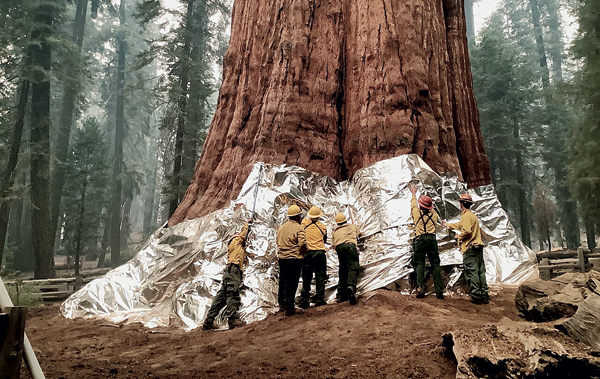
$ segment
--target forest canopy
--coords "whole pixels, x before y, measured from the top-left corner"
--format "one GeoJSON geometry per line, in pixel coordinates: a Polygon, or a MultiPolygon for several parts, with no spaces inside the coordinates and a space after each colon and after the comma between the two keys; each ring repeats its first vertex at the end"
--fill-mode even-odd
{"type": "MultiPolygon", "coordinates": [[[[54,257],[60,256],[97,261],[99,266],[116,266],[127,260],[148,235],[166,222],[181,201],[194,172],[216,105],[229,34],[233,0],[37,0],[20,2],[0,1],[0,252],[0,273],[34,272],[36,279],[55,276],[54,257]]],[[[474,22],[474,0],[464,1],[473,81],[492,181],[499,198],[525,243],[535,249],[586,244],[593,248],[600,212],[600,2],[593,0],[502,0],[486,22],[474,22]]]]}

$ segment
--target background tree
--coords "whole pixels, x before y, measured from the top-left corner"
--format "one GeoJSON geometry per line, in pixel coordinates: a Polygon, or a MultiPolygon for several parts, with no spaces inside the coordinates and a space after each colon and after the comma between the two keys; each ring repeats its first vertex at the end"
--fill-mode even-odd
{"type": "Polygon", "coordinates": [[[31,43],[30,34],[31,23],[23,22],[31,11],[28,3],[23,4],[3,2],[0,6],[0,77],[2,81],[0,87],[0,152],[1,162],[7,162],[0,167],[0,267],[2,267],[3,258],[11,204],[14,199],[12,189],[15,179],[17,166],[25,122],[27,108],[30,92],[31,68],[31,43]]]}
{"type": "Polygon", "coordinates": [[[152,27],[155,21],[169,15],[177,20],[177,26],[153,41],[149,50],[140,55],[139,60],[141,66],[162,60],[168,63],[168,72],[159,84],[159,90],[166,94],[166,108],[162,121],[165,137],[174,148],[164,151],[168,156],[164,157],[165,161],[171,162],[171,168],[168,172],[169,183],[162,192],[167,196],[169,204],[169,215],[173,213],[183,196],[193,174],[193,170],[206,134],[210,115],[214,112],[214,107],[211,103],[211,97],[215,90],[214,63],[219,61],[226,47],[225,26],[229,11],[227,2],[222,0],[188,0],[182,1],[183,10],[165,8],[156,0],[149,0],[141,3],[138,8],[137,16],[141,23],[147,27],[152,27]]]}
{"type": "Polygon", "coordinates": [[[33,17],[32,46],[31,50],[33,67],[32,78],[31,121],[31,189],[33,204],[32,224],[33,228],[33,245],[35,261],[34,278],[49,278],[54,276],[53,233],[54,229],[51,221],[50,196],[51,191],[50,170],[51,153],[50,148],[50,79],[48,75],[51,71],[52,51],[51,43],[53,36],[53,22],[59,18],[64,4],[60,1],[40,1],[33,10],[33,17]]]}
{"type": "MultiPolygon", "coordinates": [[[[580,64],[580,69],[577,74],[574,88],[577,93],[577,103],[581,110],[582,116],[577,122],[573,123],[569,140],[570,144],[570,173],[569,177],[572,189],[580,203],[580,211],[591,226],[598,223],[600,212],[600,151],[600,54],[600,5],[597,1],[579,0],[577,6],[577,14],[579,22],[578,34],[573,46],[573,51],[580,64]]],[[[589,246],[595,246],[595,242],[593,236],[588,236],[588,242],[589,246]]]]}
{"type": "Polygon", "coordinates": [[[556,204],[550,198],[551,194],[549,190],[545,185],[539,183],[536,186],[532,204],[536,221],[537,229],[540,240],[540,251],[542,248],[542,241],[546,241],[549,252],[552,248],[551,237],[554,229],[554,225],[556,208],[556,204]]]}
{"type": "Polygon", "coordinates": [[[531,186],[530,179],[532,170],[530,166],[534,156],[533,137],[539,125],[535,120],[534,111],[539,100],[535,77],[530,60],[519,45],[510,41],[509,37],[505,35],[505,25],[502,17],[494,17],[480,34],[480,42],[472,48],[474,85],[481,114],[482,128],[489,156],[493,181],[502,204],[518,223],[522,239],[527,245],[531,247],[530,226],[530,202],[531,186]]]}
{"type": "Polygon", "coordinates": [[[71,153],[68,157],[66,172],[66,179],[64,210],[65,214],[63,236],[68,253],[75,258],[77,276],[79,267],[78,263],[80,255],[84,253],[90,258],[94,259],[98,256],[103,217],[102,211],[109,198],[109,160],[108,146],[100,126],[96,119],[90,118],[84,121],[81,129],[76,130],[71,153]]]}

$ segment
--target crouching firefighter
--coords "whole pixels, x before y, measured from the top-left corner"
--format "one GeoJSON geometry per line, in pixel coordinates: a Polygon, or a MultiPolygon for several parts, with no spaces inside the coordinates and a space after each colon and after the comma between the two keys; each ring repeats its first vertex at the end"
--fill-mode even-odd
{"type": "Polygon", "coordinates": [[[246,241],[250,223],[246,223],[239,234],[235,235],[230,241],[228,245],[228,262],[224,270],[221,287],[214,298],[201,330],[210,330],[218,327],[213,323],[222,308],[226,307],[224,313],[228,320],[229,329],[243,326],[247,324],[240,319],[237,312],[240,306],[241,300],[239,290],[241,285],[243,272],[243,265],[247,257],[246,246],[246,241]]]}
{"type": "Polygon", "coordinates": [[[433,208],[433,200],[428,196],[421,196],[417,202],[416,195],[417,189],[415,185],[411,183],[409,189],[412,195],[411,202],[411,213],[415,227],[415,237],[413,243],[413,261],[416,267],[418,292],[417,298],[424,298],[426,293],[425,270],[425,258],[427,257],[431,265],[436,296],[439,299],[444,299],[444,285],[441,276],[441,272],[439,252],[436,237],[436,225],[440,217],[433,208]]]}
{"type": "Polygon", "coordinates": [[[335,217],[335,221],[337,226],[333,233],[332,243],[337,253],[339,261],[339,280],[336,298],[336,302],[343,302],[348,300],[353,305],[357,304],[356,289],[360,269],[359,262],[359,254],[357,248],[357,243],[359,232],[356,225],[348,223],[344,214],[338,213],[335,217]]]}
{"type": "Polygon", "coordinates": [[[327,261],[325,253],[325,244],[327,241],[327,230],[324,224],[318,220],[324,214],[319,207],[313,206],[309,211],[307,217],[303,220],[301,225],[304,229],[307,243],[307,252],[303,259],[302,276],[302,287],[300,307],[305,309],[310,307],[310,294],[312,278],[314,273],[316,284],[316,292],[314,298],[315,307],[325,305],[325,286],[327,278],[327,261]]]}

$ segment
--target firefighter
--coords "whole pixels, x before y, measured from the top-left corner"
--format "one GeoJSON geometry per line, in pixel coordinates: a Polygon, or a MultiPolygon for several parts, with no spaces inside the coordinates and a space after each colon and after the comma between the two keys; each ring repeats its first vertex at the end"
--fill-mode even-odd
{"type": "Polygon", "coordinates": [[[409,189],[412,195],[411,202],[411,213],[415,227],[415,237],[413,243],[413,261],[416,266],[418,291],[416,297],[421,298],[425,297],[426,290],[425,273],[425,258],[428,258],[432,268],[433,278],[436,295],[437,299],[444,299],[444,285],[441,276],[440,260],[438,246],[436,238],[436,224],[438,223],[439,217],[434,208],[432,198],[425,195],[420,197],[417,202],[416,195],[417,189],[414,184],[410,184],[409,189]]]}
{"type": "Polygon", "coordinates": [[[302,226],[304,230],[307,244],[307,252],[303,259],[302,274],[302,279],[303,283],[302,287],[300,307],[307,309],[310,305],[310,294],[312,278],[314,273],[316,284],[316,290],[314,298],[315,307],[325,305],[325,285],[327,278],[326,270],[327,268],[327,262],[325,252],[325,244],[327,241],[327,230],[324,224],[319,220],[323,213],[319,207],[313,206],[309,211],[306,218],[302,222],[302,226]]]}
{"type": "Polygon", "coordinates": [[[246,247],[246,241],[250,223],[246,223],[239,234],[235,235],[230,241],[228,245],[228,261],[223,274],[222,284],[213,301],[201,330],[210,330],[218,327],[213,323],[222,308],[226,307],[224,314],[227,316],[229,329],[233,329],[247,324],[240,319],[237,312],[239,308],[241,301],[239,290],[242,280],[243,270],[243,266],[247,256],[246,247]]]}
{"type": "Polygon", "coordinates": [[[284,310],[287,317],[296,314],[300,314],[304,312],[302,308],[295,308],[295,296],[298,286],[302,267],[303,257],[306,251],[306,241],[304,229],[301,225],[302,217],[300,208],[296,205],[291,205],[288,210],[288,221],[279,227],[276,238],[278,259],[279,263],[279,291],[278,298],[280,310],[284,310]]]}
{"type": "Polygon", "coordinates": [[[338,213],[335,217],[335,221],[337,226],[333,233],[332,243],[337,253],[339,260],[339,280],[336,298],[336,302],[343,302],[348,300],[353,305],[357,304],[356,289],[359,273],[359,254],[357,248],[357,243],[359,231],[356,225],[348,223],[344,214],[338,213]]]}
{"type": "Polygon", "coordinates": [[[443,222],[443,225],[452,229],[458,230],[457,241],[463,254],[463,264],[465,277],[470,288],[471,301],[475,304],[488,304],[489,300],[488,287],[486,279],[485,266],[483,255],[483,249],[484,245],[478,219],[471,209],[473,202],[472,198],[470,194],[462,194],[459,199],[462,214],[459,223],[450,223],[443,222]]]}

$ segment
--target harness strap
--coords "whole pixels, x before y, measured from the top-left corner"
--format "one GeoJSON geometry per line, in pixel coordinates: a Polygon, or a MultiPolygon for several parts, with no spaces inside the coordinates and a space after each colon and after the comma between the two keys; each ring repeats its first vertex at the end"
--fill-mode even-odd
{"type": "Polygon", "coordinates": [[[310,226],[313,224],[314,224],[321,233],[323,237],[325,243],[327,242],[327,238],[326,233],[324,233],[318,225],[316,220],[311,219],[311,223],[304,228],[305,230],[310,226]]]}
{"type": "Polygon", "coordinates": [[[423,223],[424,232],[426,233],[427,231],[427,224],[430,220],[433,224],[434,229],[435,228],[435,224],[432,219],[433,213],[431,212],[429,212],[426,214],[422,212],[419,218],[415,224],[415,226],[418,225],[421,220],[425,220],[424,219],[427,214],[428,218],[423,223]]]}

